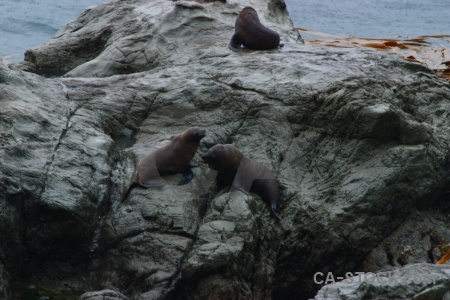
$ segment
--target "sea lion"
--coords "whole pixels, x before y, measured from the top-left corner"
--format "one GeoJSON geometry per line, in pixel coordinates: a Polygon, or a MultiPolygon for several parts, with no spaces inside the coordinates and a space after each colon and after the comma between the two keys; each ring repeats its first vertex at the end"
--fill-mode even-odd
{"type": "Polygon", "coordinates": [[[259,19],[257,12],[251,7],[245,7],[239,14],[235,23],[235,32],[231,39],[229,46],[231,50],[235,50],[240,49],[242,44],[246,48],[253,50],[265,50],[276,49],[280,44],[280,37],[278,33],[262,25],[259,19]]]}
{"type": "Polygon", "coordinates": [[[166,145],[150,153],[140,162],[138,166],[132,182],[122,198],[121,203],[125,201],[133,188],[138,186],[145,188],[161,188],[162,184],[149,183],[150,180],[155,179],[168,174],[181,173],[182,175],[178,185],[184,185],[191,181],[193,177],[191,161],[195,154],[202,138],[206,136],[206,130],[197,127],[193,127],[186,130],[182,133],[176,136],[166,145]]]}
{"type": "Polygon", "coordinates": [[[247,194],[250,192],[259,195],[264,201],[270,205],[272,213],[278,221],[282,221],[277,212],[277,207],[280,196],[278,182],[274,174],[266,167],[262,164],[246,157],[234,146],[230,144],[217,144],[204,153],[200,155],[201,159],[212,169],[218,171],[217,178],[217,188],[220,190],[228,186],[235,188],[247,194]]]}

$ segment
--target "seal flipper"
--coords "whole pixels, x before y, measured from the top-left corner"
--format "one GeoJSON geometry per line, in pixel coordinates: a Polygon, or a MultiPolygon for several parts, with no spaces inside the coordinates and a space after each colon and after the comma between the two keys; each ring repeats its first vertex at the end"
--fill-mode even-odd
{"type": "Polygon", "coordinates": [[[128,197],[132,189],[137,186],[137,183],[136,182],[132,182],[128,188],[127,190],[122,197],[120,201],[120,204],[124,202],[128,197]]]}
{"type": "Polygon", "coordinates": [[[277,207],[276,203],[272,203],[271,206],[271,210],[273,214],[278,221],[278,222],[282,222],[282,220],[278,213],[276,212],[277,208],[277,207]]]}
{"type": "Polygon", "coordinates": [[[189,166],[188,165],[184,173],[182,173],[180,180],[178,184],[179,185],[183,185],[189,183],[193,178],[193,173],[189,166]]]}
{"type": "Polygon", "coordinates": [[[234,51],[239,51],[241,48],[242,42],[239,37],[238,33],[234,33],[234,34],[231,39],[229,43],[229,48],[234,51]]]}
{"type": "Polygon", "coordinates": [[[199,165],[194,163],[191,161],[190,163],[189,161],[189,166],[190,168],[194,168],[199,167],[199,165]]]}

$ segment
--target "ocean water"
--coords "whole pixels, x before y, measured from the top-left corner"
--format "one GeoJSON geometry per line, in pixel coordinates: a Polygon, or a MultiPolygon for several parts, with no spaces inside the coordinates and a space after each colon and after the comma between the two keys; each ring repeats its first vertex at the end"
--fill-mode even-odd
{"type": "Polygon", "coordinates": [[[33,47],[40,45],[48,40],[60,29],[65,25],[76,18],[87,8],[108,1],[106,0],[0,0],[0,57],[15,62],[23,60],[25,51],[33,47]]]}
{"type": "Polygon", "coordinates": [[[352,37],[383,38],[412,37],[427,35],[435,35],[450,34],[450,0],[285,0],[290,15],[296,27],[336,35],[342,35],[352,37]]]}
{"type": "MultiPolygon", "coordinates": [[[[450,0],[306,0],[285,0],[291,17],[296,27],[332,34],[359,37],[367,37],[394,38],[399,36],[406,37],[414,37],[425,35],[450,34],[450,0]]],[[[23,55],[26,50],[39,45],[50,39],[58,30],[81,14],[88,7],[102,3],[108,0],[0,0],[0,58],[15,62],[23,60],[23,55]]]]}

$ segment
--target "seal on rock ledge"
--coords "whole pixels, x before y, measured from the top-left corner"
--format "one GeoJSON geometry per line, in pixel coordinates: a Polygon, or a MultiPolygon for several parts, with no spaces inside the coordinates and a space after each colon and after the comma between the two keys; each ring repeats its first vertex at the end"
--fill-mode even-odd
{"type": "Polygon", "coordinates": [[[242,44],[246,48],[253,50],[269,50],[278,48],[280,44],[280,37],[278,33],[262,25],[257,14],[256,10],[251,7],[245,7],[239,14],[235,23],[235,32],[229,44],[230,50],[236,50],[240,49],[242,44]]]}
{"type": "Polygon", "coordinates": [[[122,198],[121,203],[125,201],[133,188],[138,186],[145,188],[161,188],[162,184],[149,183],[150,180],[155,179],[168,174],[181,173],[182,175],[178,185],[186,184],[191,181],[193,177],[191,161],[197,151],[201,139],[206,136],[206,130],[197,127],[193,127],[186,130],[182,133],[176,136],[166,145],[147,155],[139,164],[132,182],[122,198]]]}
{"type": "Polygon", "coordinates": [[[278,182],[272,172],[267,167],[256,161],[245,157],[233,144],[217,144],[204,153],[200,155],[203,161],[208,164],[209,168],[218,171],[217,178],[217,188],[220,190],[228,186],[233,187],[247,194],[250,192],[259,195],[266,203],[270,204],[272,213],[277,220],[281,222],[281,218],[277,212],[277,207],[280,196],[278,182]]]}

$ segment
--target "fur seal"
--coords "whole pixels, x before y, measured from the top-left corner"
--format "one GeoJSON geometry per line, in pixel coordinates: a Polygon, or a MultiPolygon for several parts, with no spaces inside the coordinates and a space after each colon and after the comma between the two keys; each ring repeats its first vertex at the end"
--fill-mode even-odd
{"type": "Polygon", "coordinates": [[[217,144],[204,153],[200,155],[203,161],[208,164],[209,168],[218,171],[217,178],[217,186],[219,191],[228,185],[247,194],[250,192],[255,193],[261,197],[266,203],[270,204],[272,213],[277,220],[281,222],[281,218],[277,212],[277,206],[280,196],[278,182],[274,174],[267,167],[256,161],[245,157],[233,144],[217,144]]]}
{"type": "Polygon", "coordinates": [[[133,188],[138,186],[145,188],[161,188],[162,184],[149,183],[150,180],[155,179],[168,174],[181,173],[182,175],[178,185],[184,185],[191,181],[193,177],[191,161],[197,151],[201,139],[206,136],[206,130],[197,127],[193,127],[186,130],[182,133],[176,136],[166,145],[150,153],[140,162],[138,166],[132,182],[122,198],[121,203],[125,201],[133,188]]]}
{"type": "Polygon", "coordinates": [[[257,14],[256,10],[251,7],[245,7],[239,14],[235,23],[235,32],[229,44],[230,49],[235,50],[240,49],[242,44],[246,48],[253,50],[269,50],[278,48],[280,44],[280,37],[278,33],[262,25],[257,14]]]}

